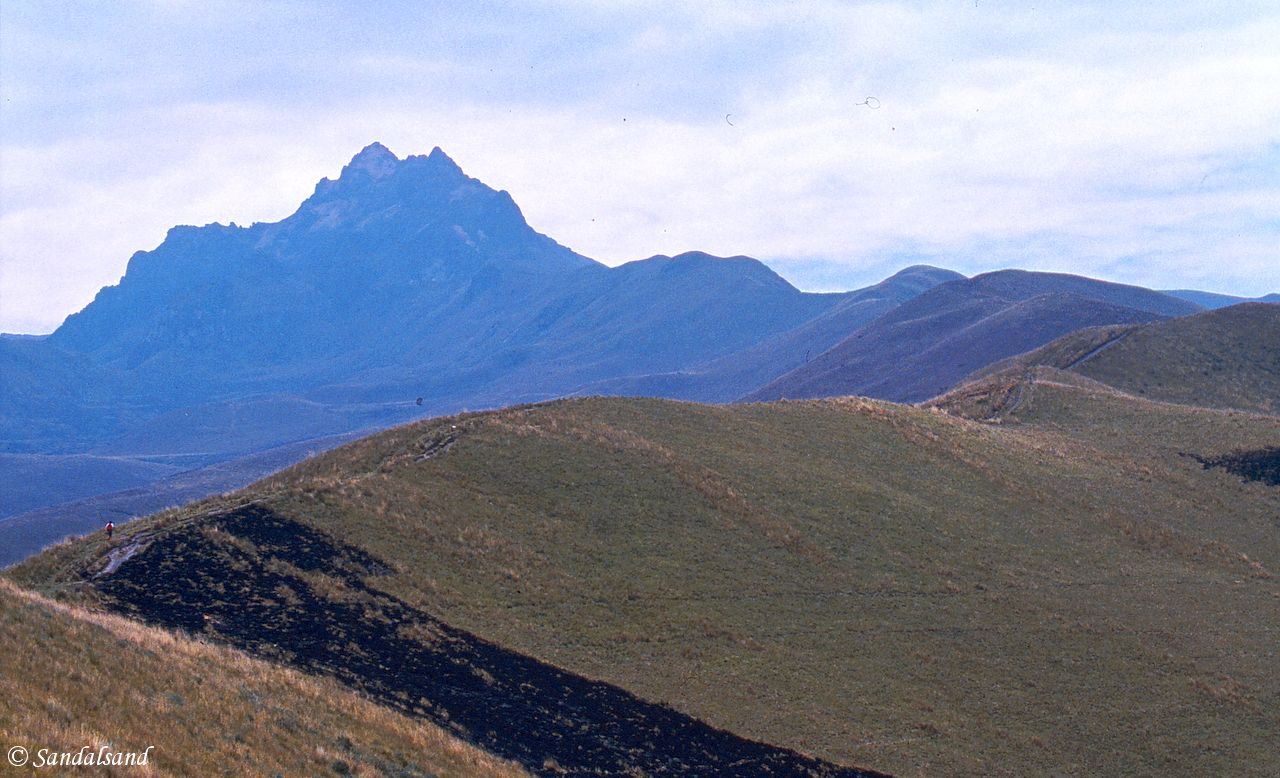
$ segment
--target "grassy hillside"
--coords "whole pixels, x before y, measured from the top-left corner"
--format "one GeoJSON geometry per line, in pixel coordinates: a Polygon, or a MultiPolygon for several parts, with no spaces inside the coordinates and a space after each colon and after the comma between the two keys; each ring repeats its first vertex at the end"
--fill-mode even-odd
{"type": "Polygon", "coordinates": [[[1263,303],[1247,303],[1171,320],[1142,325],[1095,328],[1074,333],[1034,351],[992,367],[989,373],[1011,368],[1041,365],[1070,371],[1138,396],[1182,404],[1241,409],[1272,414],[1280,413],[1280,306],[1263,303]]]}
{"type": "MultiPolygon", "coordinates": [[[[653,400],[587,399],[473,415],[398,428],[318,457],[235,496],[128,526],[126,536],[180,534],[246,500],[359,549],[386,567],[359,585],[497,643],[678,709],[720,728],[830,760],[903,775],[1184,774],[1273,775],[1280,769],[1273,746],[1280,715],[1274,648],[1280,620],[1279,492],[1195,460],[1280,441],[1280,418],[1172,406],[1131,398],[1074,377],[1024,391],[1014,415],[995,425],[932,410],[855,399],[716,408],[653,400]]],[[[108,551],[100,538],[57,548],[10,572],[26,584],[56,590],[100,570],[108,551]]],[[[209,527],[205,536],[220,549],[236,545],[209,527]]],[[[266,622],[290,607],[261,603],[266,622]]],[[[115,596],[100,582],[80,596],[115,596]]]]}
{"type": "Polygon", "coordinates": [[[6,747],[26,747],[34,760],[39,749],[76,753],[86,746],[95,751],[108,744],[112,751],[140,752],[153,745],[148,767],[77,768],[76,775],[312,775],[407,776],[464,775],[517,776],[525,773],[445,734],[434,726],[381,708],[332,681],[311,677],[252,658],[234,650],[194,640],[118,617],[59,604],[0,580],[0,619],[5,643],[0,655],[0,739],[6,747]]]}

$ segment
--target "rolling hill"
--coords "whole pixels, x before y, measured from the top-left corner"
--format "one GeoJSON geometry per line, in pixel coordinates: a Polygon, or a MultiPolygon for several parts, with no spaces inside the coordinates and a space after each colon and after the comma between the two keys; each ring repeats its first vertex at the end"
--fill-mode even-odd
{"type": "MultiPolygon", "coordinates": [[[[0,652],[0,690],[6,702],[0,709],[0,732],[7,748],[25,747],[30,764],[39,764],[39,751],[78,754],[83,750],[147,754],[147,766],[69,768],[68,772],[86,775],[144,774],[149,775],[275,775],[520,776],[528,773],[452,737],[439,728],[380,707],[333,681],[312,677],[246,655],[241,652],[110,615],[52,601],[0,581],[0,618],[4,625],[4,651],[0,652]]],[[[31,772],[53,772],[32,766],[31,772]]]]}
{"type": "Polygon", "coordinates": [[[1250,298],[1204,291],[1179,289],[1166,291],[1165,293],[1200,305],[1207,309],[1216,309],[1249,302],[1280,303],[1280,294],[1275,293],[1255,298],[1250,298]]]}
{"type": "Polygon", "coordinates": [[[1080,328],[1105,324],[1142,322],[1165,317],[1185,315],[1200,310],[1198,305],[1150,290],[1062,274],[1006,270],[940,284],[896,308],[858,330],[826,352],[746,396],[747,400],[797,399],[855,394],[905,402],[921,401],[944,392],[971,373],[1001,359],[1027,351],[1080,328]]]}
{"type": "MultiPolygon", "coordinates": [[[[143,620],[182,629],[326,675],[438,724],[456,719],[451,700],[475,688],[475,674],[442,686],[390,687],[375,669],[390,656],[432,656],[447,645],[493,646],[748,739],[821,760],[807,765],[859,765],[899,775],[1170,774],[1273,775],[1280,695],[1274,660],[1280,561],[1280,490],[1206,463],[1233,452],[1266,450],[1280,440],[1280,417],[1151,401],[1055,368],[1041,367],[999,424],[970,419],[974,397],[930,409],[859,399],[716,406],[638,399],[582,399],[432,420],[390,430],[316,457],[243,491],[129,525],[113,546],[98,536],[57,547],[8,571],[24,586],[69,593],[143,620]]],[[[467,736],[534,769],[522,725],[489,723],[467,736]]],[[[480,665],[500,690],[519,684],[480,665]]],[[[1005,388],[989,376],[992,397],[1005,388]]]]}
{"type": "Polygon", "coordinates": [[[1002,372],[1014,373],[1041,366],[1067,371],[1137,396],[1188,405],[1239,409],[1275,415],[1280,413],[1280,307],[1262,303],[1246,303],[1181,318],[1141,325],[1092,328],[1073,333],[1036,350],[996,364],[975,377],[1002,372]]]}

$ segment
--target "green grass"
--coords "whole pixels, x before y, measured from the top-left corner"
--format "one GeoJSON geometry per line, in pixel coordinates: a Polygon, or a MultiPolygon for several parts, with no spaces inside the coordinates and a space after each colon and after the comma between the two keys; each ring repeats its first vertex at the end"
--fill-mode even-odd
{"type": "Polygon", "coordinates": [[[1238,409],[1271,414],[1280,413],[1280,305],[1255,303],[1239,305],[1190,316],[1142,325],[1090,328],[1068,335],[1041,348],[1000,363],[980,372],[985,377],[1013,367],[1045,366],[1069,371],[1140,397],[1188,405],[1238,409]]]}
{"type": "MultiPolygon", "coordinates": [[[[838,761],[903,775],[1168,774],[1273,775],[1280,769],[1273,743],[1280,726],[1280,683],[1273,669],[1280,614],[1279,492],[1202,466],[1188,455],[1280,442],[1280,419],[1234,412],[1200,410],[1128,398],[1077,380],[1045,381],[1028,390],[1015,416],[990,425],[931,410],[858,400],[715,407],[649,400],[585,399],[400,427],[312,460],[250,489],[275,509],[386,559],[396,571],[375,584],[457,626],[590,677],[604,679],[744,735],[838,761]],[[459,440],[441,454],[418,462],[419,453],[455,433],[459,440]]],[[[51,590],[101,550],[91,541],[58,548],[12,572],[20,581],[51,590]]]]}

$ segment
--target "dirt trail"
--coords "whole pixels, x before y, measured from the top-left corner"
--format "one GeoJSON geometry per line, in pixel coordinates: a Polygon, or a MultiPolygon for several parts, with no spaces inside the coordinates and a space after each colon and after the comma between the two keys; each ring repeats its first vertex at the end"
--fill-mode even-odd
{"type": "Polygon", "coordinates": [[[1024,401],[1026,390],[1034,379],[1034,369],[1026,369],[1011,394],[1011,397],[1005,407],[998,410],[993,416],[1010,416],[1020,408],[1024,401]]]}
{"type": "Polygon", "coordinates": [[[1124,339],[1134,331],[1133,328],[1122,332],[1069,363],[1062,369],[1070,370],[1094,357],[1124,339]]]}
{"type": "Polygon", "coordinates": [[[450,432],[427,443],[423,452],[416,457],[414,461],[419,462],[426,461],[446,452],[457,442],[460,436],[455,425],[450,432]]]}
{"type": "Polygon", "coordinates": [[[108,555],[107,564],[97,573],[93,576],[95,579],[110,575],[116,572],[122,564],[150,545],[151,534],[141,534],[130,539],[129,543],[112,550],[108,555]]]}
{"type": "MultiPolygon", "coordinates": [[[[987,418],[992,419],[1011,416],[1021,407],[1027,398],[1028,390],[1036,383],[1048,383],[1036,380],[1036,364],[1025,368],[1018,382],[1007,397],[1006,401],[987,418]]],[[[1134,331],[1130,329],[1120,333],[1072,361],[1060,369],[1065,370],[1071,370],[1089,360],[1118,343],[1134,331]]]]}

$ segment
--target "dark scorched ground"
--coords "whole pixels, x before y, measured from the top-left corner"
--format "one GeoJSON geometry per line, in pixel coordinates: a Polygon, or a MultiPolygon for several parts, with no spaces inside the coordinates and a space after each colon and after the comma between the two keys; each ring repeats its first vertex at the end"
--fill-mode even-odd
{"type": "Polygon", "coordinates": [[[161,532],[109,575],[100,575],[92,582],[111,608],[148,622],[218,639],[263,657],[333,677],[397,709],[430,720],[493,753],[517,761],[535,773],[551,775],[616,775],[620,774],[750,776],[873,776],[878,774],[839,766],[720,730],[666,706],[647,702],[611,684],[590,680],[488,642],[367,585],[365,578],[389,571],[369,554],[259,505],[250,505],[161,532]]]}
{"type": "Polygon", "coordinates": [[[1250,451],[1241,451],[1210,458],[1196,457],[1205,468],[1221,468],[1247,481],[1257,481],[1273,486],[1280,486],[1280,446],[1250,451]]]}

